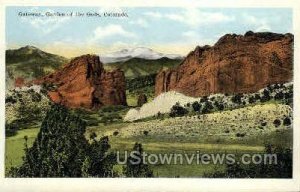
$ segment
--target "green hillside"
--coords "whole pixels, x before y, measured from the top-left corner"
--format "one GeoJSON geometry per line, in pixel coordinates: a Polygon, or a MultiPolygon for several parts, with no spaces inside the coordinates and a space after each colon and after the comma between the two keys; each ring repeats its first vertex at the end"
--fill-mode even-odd
{"type": "Polygon", "coordinates": [[[56,55],[45,52],[35,47],[31,46],[26,46],[16,49],[6,50],[6,60],[7,80],[13,80],[19,77],[27,79],[37,78],[54,71],[59,68],[69,60],[61,56],[56,55]]]}
{"type": "Polygon", "coordinates": [[[156,60],[150,60],[138,58],[133,58],[129,60],[123,62],[119,62],[106,64],[104,65],[106,69],[111,70],[118,68],[119,68],[126,73],[125,74],[126,78],[134,78],[142,76],[150,75],[151,74],[155,74],[160,70],[164,68],[171,68],[177,66],[181,63],[182,60],[178,59],[171,59],[164,57],[156,60]]]}

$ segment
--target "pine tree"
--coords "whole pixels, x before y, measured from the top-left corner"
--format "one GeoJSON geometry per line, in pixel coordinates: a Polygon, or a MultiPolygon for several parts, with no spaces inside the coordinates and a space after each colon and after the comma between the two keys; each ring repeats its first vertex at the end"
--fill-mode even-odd
{"type": "Polygon", "coordinates": [[[42,124],[37,137],[34,142],[32,147],[28,148],[27,143],[25,145],[25,155],[23,158],[23,164],[19,167],[13,168],[10,172],[11,177],[75,177],[90,176],[103,177],[110,176],[110,169],[116,161],[111,160],[113,155],[106,153],[110,147],[107,137],[100,139],[100,141],[93,140],[91,144],[86,140],[84,135],[86,127],[85,122],[80,119],[79,117],[72,114],[64,107],[58,105],[54,105],[47,114],[42,124]]]}
{"type": "Polygon", "coordinates": [[[142,155],[143,153],[143,151],[142,144],[136,142],[133,148],[133,152],[135,156],[136,157],[130,156],[127,160],[127,165],[124,170],[124,174],[128,177],[153,177],[153,172],[149,167],[147,164],[144,164],[142,155]]]}

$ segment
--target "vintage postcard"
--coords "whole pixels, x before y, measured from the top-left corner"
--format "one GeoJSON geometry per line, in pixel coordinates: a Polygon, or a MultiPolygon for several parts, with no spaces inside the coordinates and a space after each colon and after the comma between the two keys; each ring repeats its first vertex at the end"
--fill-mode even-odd
{"type": "Polygon", "coordinates": [[[1,16],[3,45],[1,63],[2,77],[1,88],[3,104],[2,109],[2,146],[3,185],[4,191],[17,191],[23,186],[24,191],[82,190],[90,188],[107,191],[141,190],[145,188],[151,191],[200,191],[203,182],[204,191],[248,190],[269,191],[299,191],[299,120],[296,114],[299,107],[299,97],[296,93],[299,86],[299,58],[296,54],[299,36],[299,9],[290,1],[280,1],[274,5],[256,1],[229,6],[223,2],[216,1],[205,6],[205,2],[185,2],[181,1],[164,3],[152,2],[146,6],[142,1],[130,2],[104,2],[54,3],[48,2],[38,3],[30,2],[24,4],[3,2],[1,16]],[[37,184],[37,178],[42,179],[43,186],[37,184]],[[68,185],[62,181],[71,181],[68,185]],[[102,189],[98,182],[103,183],[102,189]]]}

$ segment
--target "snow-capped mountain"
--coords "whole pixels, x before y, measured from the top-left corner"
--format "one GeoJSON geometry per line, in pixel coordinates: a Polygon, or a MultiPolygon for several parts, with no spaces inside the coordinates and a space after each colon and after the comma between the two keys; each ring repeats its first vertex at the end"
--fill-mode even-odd
{"type": "Polygon", "coordinates": [[[100,60],[104,63],[110,63],[124,61],[128,60],[132,58],[140,58],[150,60],[154,60],[159,59],[163,57],[166,57],[172,59],[181,59],[182,57],[181,55],[175,54],[165,54],[157,52],[149,48],[143,47],[138,47],[134,48],[122,49],[122,50],[103,55],[100,55],[100,60]]]}

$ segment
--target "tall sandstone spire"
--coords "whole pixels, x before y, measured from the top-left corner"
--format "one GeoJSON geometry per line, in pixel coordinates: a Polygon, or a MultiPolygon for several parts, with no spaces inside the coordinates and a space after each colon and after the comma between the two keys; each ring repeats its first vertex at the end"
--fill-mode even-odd
{"type": "Polygon", "coordinates": [[[265,87],[270,84],[279,83],[283,83],[291,81],[293,77],[293,45],[294,39],[292,34],[279,34],[266,32],[264,33],[254,33],[250,31],[244,35],[228,34],[220,38],[218,42],[212,47],[208,46],[198,47],[193,51],[189,53],[183,62],[176,68],[163,71],[160,71],[156,78],[155,89],[155,95],[172,90],[182,93],[189,96],[202,96],[214,93],[238,93],[255,92],[265,87]]]}
{"type": "Polygon", "coordinates": [[[72,60],[60,70],[57,71],[40,79],[33,81],[34,84],[43,84],[43,83],[56,85],[57,89],[53,91],[49,91],[48,94],[50,98],[53,102],[61,104],[71,108],[81,108],[95,109],[109,105],[126,105],[126,86],[124,73],[118,69],[110,72],[105,71],[99,57],[95,55],[83,55],[72,60]]]}

